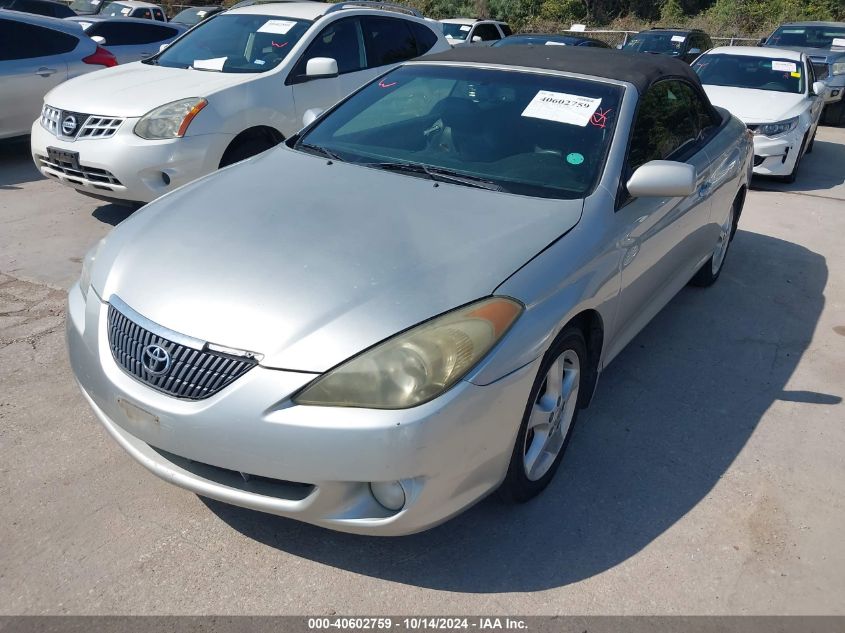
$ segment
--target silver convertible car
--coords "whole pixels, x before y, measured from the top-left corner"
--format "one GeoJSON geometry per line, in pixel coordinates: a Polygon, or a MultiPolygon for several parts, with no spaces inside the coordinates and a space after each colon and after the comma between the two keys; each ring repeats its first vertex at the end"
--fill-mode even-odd
{"type": "Polygon", "coordinates": [[[710,285],[719,277],[741,212],[752,168],[752,140],[743,123],[710,104],[695,74],[680,60],[609,50],[562,47],[461,48],[401,65],[349,96],[276,148],[189,184],[146,206],[120,225],[86,256],[80,281],[69,292],[67,335],[71,364],[87,400],[108,432],[136,460],[159,477],[206,497],[343,531],[377,535],[403,535],[435,526],[497,489],[510,501],[530,500],[547,486],[561,462],[579,410],[590,403],[601,371],[685,284],[710,285]]]}

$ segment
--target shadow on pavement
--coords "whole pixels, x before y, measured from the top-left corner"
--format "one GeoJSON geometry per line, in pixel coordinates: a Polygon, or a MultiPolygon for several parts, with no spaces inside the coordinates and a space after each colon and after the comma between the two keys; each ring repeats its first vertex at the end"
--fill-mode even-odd
{"type": "Polygon", "coordinates": [[[95,209],[91,215],[96,219],[103,223],[115,226],[126,219],[143,205],[137,204],[124,204],[108,203],[95,209]]]}
{"type": "Polygon", "coordinates": [[[21,189],[18,185],[45,179],[34,165],[30,152],[29,136],[0,141],[0,191],[21,189]]]}
{"type": "Polygon", "coordinates": [[[525,505],[507,506],[492,496],[456,518],[428,532],[401,538],[379,539],[336,533],[290,520],[203,499],[207,506],[232,528],[257,541],[295,555],[360,574],[428,588],[462,592],[525,592],[561,586],[599,574],[635,555],[688,513],[710,492],[740,452],[770,406],[779,399],[827,406],[841,401],[840,395],[783,390],[810,342],[823,307],[828,271],[824,258],[800,246],[767,236],[739,231],[720,281],[710,289],[687,288],[680,293],[609,367],[601,379],[594,403],[582,416],[559,472],[545,493],[525,505]]]}

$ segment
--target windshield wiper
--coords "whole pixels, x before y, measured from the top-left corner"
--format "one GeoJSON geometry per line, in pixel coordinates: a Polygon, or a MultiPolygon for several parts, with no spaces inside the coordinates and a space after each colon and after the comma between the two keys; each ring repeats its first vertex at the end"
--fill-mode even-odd
{"type": "Polygon", "coordinates": [[[506,191],[503,187],[491,180],[443,168],[429,166],[417,163],[403,162],[382,162],[380,163],[365,163],[366,166],[387,170],[410,173],[423,174],[432,180],[457,184],[494,191],[502,192],[506,191]]]}
{"type": "Polygon", "coordinates": [[[295,146],[295,149],[301,149],[335,160],[344,160],[339,155],[321,146],[305,143],[300,143],[295,146]]]}

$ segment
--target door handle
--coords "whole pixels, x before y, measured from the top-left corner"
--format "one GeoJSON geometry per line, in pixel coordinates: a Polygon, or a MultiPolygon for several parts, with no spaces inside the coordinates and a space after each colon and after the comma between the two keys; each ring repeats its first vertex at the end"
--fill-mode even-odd
{"type": "Polygon", "coordinates": [[[56,69],[44,67],[42,67],[37,70],[35,74],[43,77],[47,77],[56,73],[57,71],[56,69]]]}

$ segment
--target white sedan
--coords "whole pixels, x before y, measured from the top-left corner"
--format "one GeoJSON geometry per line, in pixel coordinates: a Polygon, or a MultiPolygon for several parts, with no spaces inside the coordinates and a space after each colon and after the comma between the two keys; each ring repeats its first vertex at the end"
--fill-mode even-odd
{"type": "Polygon", "coordinates": [[[718,47],[700,56],[693,65],[712,104],[725,108],[745,123],[754,134],[754,174],[780,177],[789,183],[794,181],[802,156],[812,150],[816,131],[824,104],[824,83],[815,81],[812,64],[804,53],[783,49],[751,47],[718,47]]]}

